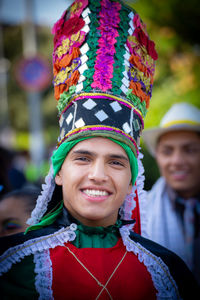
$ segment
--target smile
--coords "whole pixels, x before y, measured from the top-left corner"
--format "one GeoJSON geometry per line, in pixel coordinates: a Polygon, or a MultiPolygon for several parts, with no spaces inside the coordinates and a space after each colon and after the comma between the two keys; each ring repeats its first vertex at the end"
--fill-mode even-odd
{"type": "Polygon", "coordinates": [[[175,171],[171,173],[171,176],[176,180],[182,180],[186,179],[188,175],[188,171],[184,170],[180,170],[182,171],[175,171]]]}
{"type": "Polygon", "coordinates": [[[110,194],[106,191],[100,190],[89,189],[84,190],[82,191],[89,196],[107,196],[110,194]]]}

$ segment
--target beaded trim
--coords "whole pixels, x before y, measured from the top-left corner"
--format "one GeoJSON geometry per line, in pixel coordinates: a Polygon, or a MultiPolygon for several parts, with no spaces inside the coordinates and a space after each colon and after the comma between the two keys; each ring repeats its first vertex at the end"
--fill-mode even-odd
{"type": "MultiPolygon", "coordinates": [[[[141,151],[139,151],[138,160],[137,158],[138,164],[138,175],[136,181],[137,190],[138,194],[139,203],[140,217],[141,231],[141,235],[145,236],[144,235],[146,234],[145,230],[147,221],[146,205],[147,201],[147,191],[144,190],[144,179],[145,181],[143,162],[142,164],[142,159],[144,156],[141,152],[141,151]]],[[[138,149],[140,150],[140,148],[138,149]]]]}
{"type": "MultiPolygon", "coordinates": [[[[106,138],[106,133],[102,131],[107,131],[111,132],[112,131],[118,133],[119,133],[123,136],[129,139],[133,144],[134,145],[137,152],[138,153],[137,145],[135,140],[128,134],[117,128],[109,126],[101,125],[97,125],[95,126],[86,126],[80,127],[70,131],[59,141],[58,146],[62,143],[69,137],[73,136],[73,135],[78,133],[90,131],[90,136],[92,135],[92,131],[95,131],[94,135],[98,136],[99,135],[105,136],[106,138]],[[100,132],[100,134],[98,134],[98,129],[100,132]]],[[[78,137],[76,134],[76,138],[78,137]]],[[[111,134],[108,135],[111,136],[111,134]]]]}
{"type": "Polygon", "coordinates": [[[33,225],[38,223],[45,213],[47,209],[48,204],[51,200],[55,186],[55,182],[53,174],[53,168],[51,164],[50,169],[50,170],[48,174],[45,179],[45,183],[43,184],[42,185],[42,189],[41,193],[37,199],[36,205],[31,214],[31,216],[27,221],[26,223],[29,225],[33,225]]]}
{"type": "Polygon", "coordinates": [[[19,262],[26,256],[47,250],[51,248],[55,248],[57,246],[61,246],[65,243],[69,241],[73,241],[74,240],[76,236],[75,231],[77,229],[77,225],[73,223],[69,226],[70,227],[60,229],[60,230],[50,235],[44,236],[26,241],[22,244],[10,248],[6,251],[4,253],[0,258],[0,275],[6,272],[11,268],[13,263],[15,263],[19,262]]]}
{"type": "Polygon", "coordinates": [[[52,289],[52,277],[53,279],[52,270],[52,262],[51,262],[49,249],[34,254],[35,271],[36,275],[35,280],[35,286],[38,293],[40,295],[39,300],[44,300],[49,299],[47,300],[52,300],[54,299],[52,289]]]}
{"type": "Polygon", "coordinates": [[[121,97],[116,96],[111,94],[98,92],[93,92],[95,93],[82,93],[75,96],[71,99],[70,100],[67,105],[61,113],[60,116],[61,119],[62,114],[68,109],[70,105],[74,103],[76,101],[82,99],[87,99],[89,98],[94,99],[94,98],[98,100],[104,99],[111,100],[115,100],[124,105],[125,105],[131,109],[139,116],[143,127],[144,127],[144,119],[142,114],[139,109],[136,108],[131,102],[132,101],[127,101],[127,100],[121,97]]]}

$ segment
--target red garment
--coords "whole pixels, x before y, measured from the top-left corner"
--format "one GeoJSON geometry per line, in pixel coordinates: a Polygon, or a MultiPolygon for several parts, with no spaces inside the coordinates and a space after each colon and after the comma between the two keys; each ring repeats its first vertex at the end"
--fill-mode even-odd
{"type": "MultiPolygon", "coordinates": [[[[59,300],[85,300],[96,299],[102,289],[94,279],[83,267],[65,247],[59,246],[50,250],[50,255],[52,263],[53,280],[52,285],[54,299],[59,300]]],[[[107,288],[113,300],[126,300],[131,299],[138,300],[147,299],[149,300],[156,299],[156,292],[150,275],[143,263],[139,262],[138,257],[131,252],[127,252],[126,256],[109,282],[107,288]]],[[[94,276],[104,285],[126,252],[126,249],[121,239],[117,242],[117,245],[111,248],[82,248],[80,249],[69,243],[65,243],[70,249],[94,276]]],[[[104,290],[99,298],[102,300],[111,299],[106,291],[104,290]]]]}

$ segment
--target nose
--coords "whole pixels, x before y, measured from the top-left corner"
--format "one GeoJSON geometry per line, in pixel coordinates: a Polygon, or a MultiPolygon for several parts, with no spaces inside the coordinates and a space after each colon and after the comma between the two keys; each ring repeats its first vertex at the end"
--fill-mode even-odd
{"type": "Polygon", "coordinates": [[[90,167],[88,177],[89,179],[94,181],[97,182],[102,182],[107,180],[108,178],[107,171],[106,173],[106,168],[104,164],[104,162],[100,161],[95,161],[90,167]]]}
{"type": "Polygon", "coordinates": [[[173,162],[173,163],[178,165],[183,164],[185,160],[184,157],[183,153],[180,151],[174,151],[173,155],[171,157],[171,162],[173,162]]]}

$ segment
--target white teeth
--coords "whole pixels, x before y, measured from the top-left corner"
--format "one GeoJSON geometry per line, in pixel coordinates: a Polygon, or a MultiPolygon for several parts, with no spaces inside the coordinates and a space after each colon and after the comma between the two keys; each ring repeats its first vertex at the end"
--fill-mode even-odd
{"type": "Polygon", "coordinates": [[[183,175],[187,173],[186,171],[177,171],[172,174],[176,175],[183,175]]]}
{"type": "Polygon", "coordinates": [[[89,196],[106,196],[109,194],[105,191],[99,190],[91,190],[88,189],[84,190],[84,193],[88,195],[89,196]]]}

